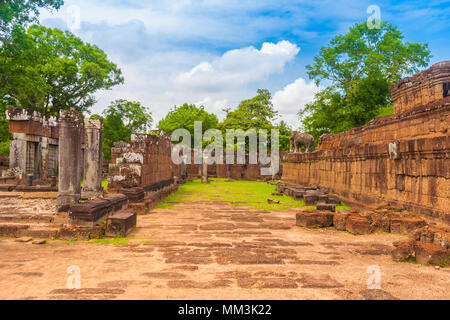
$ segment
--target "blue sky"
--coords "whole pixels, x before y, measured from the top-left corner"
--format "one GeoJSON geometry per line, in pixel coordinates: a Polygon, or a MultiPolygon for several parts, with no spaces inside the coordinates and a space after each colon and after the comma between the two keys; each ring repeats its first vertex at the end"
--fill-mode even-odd
{"type": "Polygon", "coordinates": [[[236,107],[241,100],[254,96],[257,88],[266,88],[272,91],[274,104],[282,116],[292,127],[297,128],[299,124],[296,114],[305,104],[311,101],[318,89],[307,77],[305,66],[313,61],[313,57],[336,35],[345,33],[351,25],[368,20],[367,8],[371,5],[377,5],[381,11],[381,19],[397,26],[404,34],[406,40],[412,42],[428,42],[433,55],[431,63],[449,59],[450,1],[335,1],[239,0],[66,0],[63,8],[55,13],[42,11],[40,19],[43,25],[70,30],[85,41],[98,45],[124,72],[125,84],[97,94],[98,102],[92,111],[101,112],[112,100],[120,98],[140,101],[151,110],[156,121],[165,115],[171,107],[185,102],[202,104],[211,112],[215,112],[222,119],[224,107],[236,107]]]}

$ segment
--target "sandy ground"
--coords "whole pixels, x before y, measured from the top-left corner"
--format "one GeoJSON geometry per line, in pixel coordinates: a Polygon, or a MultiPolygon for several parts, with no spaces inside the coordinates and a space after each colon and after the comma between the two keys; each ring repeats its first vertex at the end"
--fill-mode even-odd
{"type": "Polygon", "coordinates": [[[221,203],[198,202],[190,204],[179,204],[175,208],[155,210],[152,214],[138,217],[138,230],[133,233],[130,244],[123,246],[108,244],[67,243],[60,241],[53,241],[43,245],[24,244],[5,239],[0,241],[0,299],[278,299],[450,299],[450,268],[437,270],[433,267],[392,261],[389,253],[392,242],[406,237],[389,234],[376,234],[365,236],[357,236],[329,229],[306,229],[295,226],[295,210],[280,212],[267,212],[227,206],[221,203]],[[370,276],[366,269],[371,266],[378,266],[381,272],[381,290],[367,290],[367,281],[370,276]],[[80,267],[81,290],[67,290],[68,270],[71,265],[80,267]]]}

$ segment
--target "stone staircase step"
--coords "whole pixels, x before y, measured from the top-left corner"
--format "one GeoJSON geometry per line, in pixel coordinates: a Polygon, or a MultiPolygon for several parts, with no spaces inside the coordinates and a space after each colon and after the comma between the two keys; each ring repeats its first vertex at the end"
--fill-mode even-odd
{"type": "Polygon", "coordinates": [[[54,225],[54,224],[34,223],[20,224],[22,223],[0,223],[0,237],[14,237],[18,238],[22,237],[26,237],[51,239],[56,237],[60,228],[54,225]]]}

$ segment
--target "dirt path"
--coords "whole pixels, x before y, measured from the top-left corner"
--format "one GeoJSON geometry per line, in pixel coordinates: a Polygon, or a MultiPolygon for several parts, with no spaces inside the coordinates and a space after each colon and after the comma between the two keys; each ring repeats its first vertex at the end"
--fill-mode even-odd
{"type": "Polygon", "coordinates": [[[221,203],[198,202],[190,204],[179,204],[175,208],[155,210],[152,214],[138,217],[138,231],[133,233],[133,240],[126,246],[78,243],[68,244],[61,241],[55,241],[42,245],[25,244],[6,240],[0,241],[0,299],[369,299],[374,298],[383,299],[450,299],[450,270],[392,261],[389,252],[392,242],[405,237],[389,234],[375,234],[367,236],[357,236],[332,230],[312,230],[295,227],[295,210],[287,212],[267,212],[227,206],[221,203]],[[66,289],[67,267],[75,265],[81,269],[81,289],[76,291],[66,289]],[[376,264],[381,270],[381,290],[367,290],[366,282],[369,276],[366,268],[376,264]]]}

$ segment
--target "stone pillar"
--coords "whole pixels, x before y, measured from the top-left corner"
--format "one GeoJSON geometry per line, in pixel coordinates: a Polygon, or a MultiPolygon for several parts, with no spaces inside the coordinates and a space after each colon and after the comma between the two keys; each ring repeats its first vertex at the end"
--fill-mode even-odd
{"type": "Polygon", "coordinates": [[[26,153],[27,143],[25,134],[17,133],[13,133],[13,140],[10,145],[10,169],[15,171],[15,174],[18,175],[19,179],[25,178],[26,172],[26,153]]]}
{"type": "Polygon", "coordinates": [[[187,155],[183,155],[182,160],[180,171],[182,181],[183,179],[184,181],[187,177],[187,155]]]}
{"type": "Polygon", "coordinates": [[[202,173],[201,182],[204,183],[208,183],[208,157],[204,157],[203,160],[202,169],[202,173]]]}
{"type": "Polygon", "coordinates": [[[84,123],[86,140],[85,141],[84,158],[83,185],[82,194],[83,198],[89,198],[98,195],[102,192],[102,174],[103,160],[102,137],[103,127],[102,120],[98,119],[85,119],[84,123]]]}
{"type": "Polygon", "coordinates": [[[81,196],[81,146],[84,129],[83,121],[81,113],[72,108],[70,110],[60,110],[59,129],[59,180],[57,204],[58,211],[67,211],[72,204],[76,203],[80,200],[81,196]]]}

